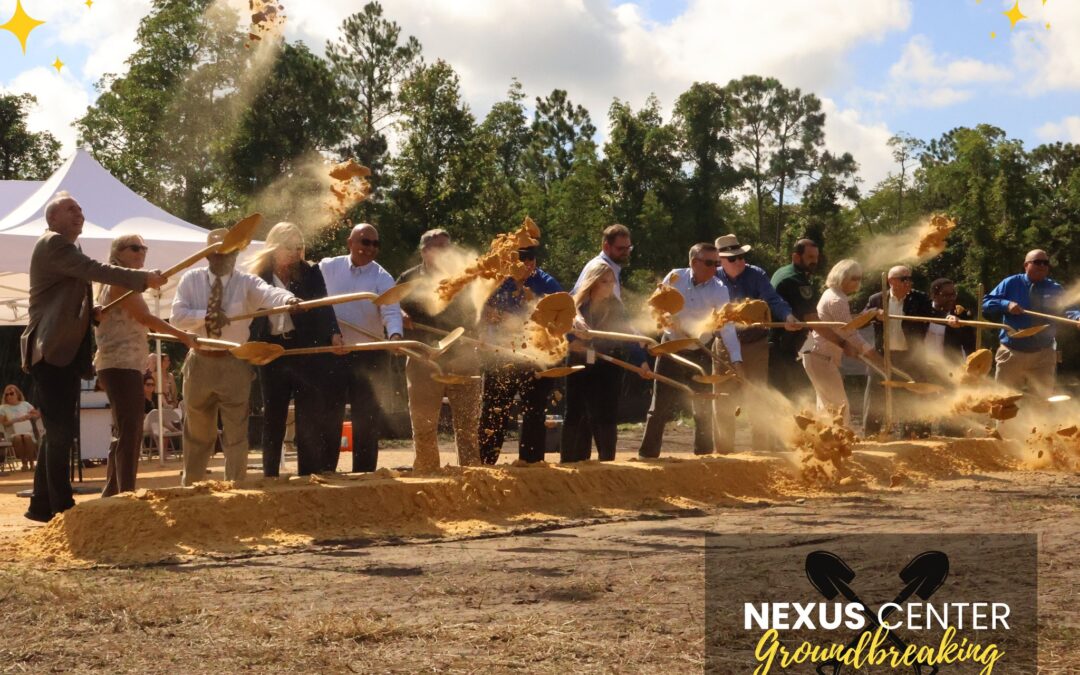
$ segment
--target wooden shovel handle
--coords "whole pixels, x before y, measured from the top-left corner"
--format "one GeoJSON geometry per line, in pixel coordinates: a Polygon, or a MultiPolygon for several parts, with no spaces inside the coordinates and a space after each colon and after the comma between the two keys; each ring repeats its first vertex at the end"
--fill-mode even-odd
{"type": "MultiPolygon", "coordinates": [[[[603,353],[596,352],[596,356],[601,359],[620,367],[635,373],[641,377],[646,378],[646,371],[642,368],[603,353]]],[[[697,393],[687,385],[666,376],[651,372],[651,377],[658,381],[686,392],[692,395],[697,393]]]]}
{"type": "Polygon", "coordinates": [[[1067,317],[1039,312],[1026,309],[1023,309],[1023,313],[1029,315],[1066,324],[1076,325],[1080,324],[1080,321],[1074,320],[1067,317]]]}

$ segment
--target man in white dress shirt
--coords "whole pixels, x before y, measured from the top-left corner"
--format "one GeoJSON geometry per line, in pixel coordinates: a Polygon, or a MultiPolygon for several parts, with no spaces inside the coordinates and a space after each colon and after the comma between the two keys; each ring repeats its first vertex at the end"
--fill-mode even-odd
{"type": "MultiPolygon", "coordinates": [[[[380,351],[359,351],[342,357],[343,365],[333,385],[341,390],[338,417],[343,420],[345,401],[349,402],[353,445],[353,472],[371,472],[377,468],[379,427],[382,410],[375,384],[382,378],[384,382],[388,372],[388,354],[380,351]]],[[[354,227],[347,241],[349,254],[322,260],[319,266],[325,280],[328,295],[362,292],[384,293],[395,285],[394,278],[376,262],[381,243],[377,229],[372,224],[362,223],[354,227]]],[[[371,337],[355,330],[350,325],[360,327],[370,335],[387,336],[392,340],[401,339],[403,330],[400,306],[396,304],[377,306],[368,300],[335,305],[335,312],[346,344],[374,341],[371,337]]]]}
{"type": "MultiPolygon", "coordinates": [[[[181,483],[185,486],[204,480],[208,463],[216,444],[219,413],[222,423],[222,446],[225,457],[225,479],[232,481],[244,480],[247,471],[249,398],[254,371],[252,366],[223,349],[198,348],[190,352],[182,368],[185,411],[183,423],[183,446],[184,466],[181,483]]],[[[238,251],[227,255],[213,254],[207,257],[209,267],[189,270],[181,277],[171,311],[171,324],[201,337],[244,343],[248,338],[251,319],[230,322],[227,317],[285,304],[295,304],[300,301],[289,291],[271,286],[255,275],[234,270],[238,251]]],[[[218,229],[209,232],[207,244],[221,242],[228,230],[218,229]]]]}
{"type": "Polygon", "coordinates": [[[585,269],[589,268],[593,261],[600,261],[612,268],[615,278],[614,295],[621,300],[621,284],[620,275],[622,270],[628,263],[633,249],[630,232],[626,226],[619,224],[613,224],[604,229],[602,236],[602,250],[597,256],[584,266],[570,294],[575,296],[584,276],[585,269]]]}
{"type": "MultiPolygon", "coordinates": [[[[685,300],[684,308],[674,316],[675,327],[664,331],[663,342],[686,337],[698,337],[706,347],[717,336],[708,325],[711,313],[729,302],[729,292],[716,276],[716,268],[721,263],[717,247],[710,243],[699,243],[691,247],[689,255],[690,267],[672,270],[666,277],[666,282],[681,292],[685,300]]],[[[687,397],[680,391],[656,380],[653,389],[653,398],[647,417],[644,435],[639,450],[639,456],[647,458],[659,457],[665,424],[672,420],[679,400],[684,399],[684,407],[692,407],[695,424],[694,454],[711,454],[714,450],[712,401],[685,401],[687,397]]],[[[738,376],[743,376],[741,350],[734,324],[725,324],[718,333],[738,376]]],[[[654,372],[671,377],[687,379],[691,373],[688,368],[660,355],[656,360],[654,372]]],[[[711,367],[711,357],[702,349],[681,353],[684,357],[695,361],[705,368],[711,367]]],[[[706,393],[711,386],[689,381],[689,386],[706,393]]]]}

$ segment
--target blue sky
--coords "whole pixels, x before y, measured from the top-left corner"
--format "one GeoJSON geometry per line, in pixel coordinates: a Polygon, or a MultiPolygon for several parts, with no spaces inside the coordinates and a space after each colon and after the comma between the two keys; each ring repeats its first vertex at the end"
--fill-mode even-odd
{"type": "MultiPolygon", "coordinates": [[[[829,117],[827,135],[830,148],[853,152],[871,185],[893,169],[885,143],[890,134],[903,131],[928,140],[954,127],[985,122],[998,125],[1030,147],[1045,141],[1080,141],[1080,2],[1069,0],[1019,0],[1019,10],[1030,17],[1011,30],[1006,12],[1017,0],[772,0],[755,4],[737,0],[545,0],[383,0],[386,15],[422,41],[426,59],[445,58],[461,76],[463,93],[478,117],[503,95],[512,76],[521,80],[530,98],[564,87],[574,101],[586,105],[603,134],[608,105],[615,96],[639,107],[649,93],[656,93],[668,113],[675,98],[695,80],[725,81],[749,73],[771,75],[822,97],[829,117]]],[[[34,128],[51,130],[70,148],[76,142],[70,124],[94,98],[93,84],[103,73],[122,71],[140,18],[149,11],[149,0],[95,0],[91,9],[78,0],[22,0],[25,11],[47,23],[31,33],[25,57],[12,34],[0,30],[0,89],[38,94],[41,104],[31,117],[34,128]],[[67,64],[59,76],[49,65],[58,57],[67,64]]],[[[298,0],[287,2],[289,39],[301,39],[317,50],[335,36],[341,20],[364,5],[360,0],[298,0]]],[[[14,14],[15,0],[0,0],[0,24],[14,14]]],[[[217,0],[243,7],[247,0],[217,0]]]]}

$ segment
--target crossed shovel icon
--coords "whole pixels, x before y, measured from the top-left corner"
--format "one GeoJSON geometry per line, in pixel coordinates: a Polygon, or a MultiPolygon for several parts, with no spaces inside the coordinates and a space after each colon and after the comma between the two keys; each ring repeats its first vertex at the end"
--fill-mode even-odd
{"type": "MultiPolygon", "coordinates": [[[[855,578],[856,574],[838,555],[824,551],[816,551],[807,555],[805,566],[807,576],[811,584],[829,601],[842,594],[849,602],[860,604],[867,619],[874,628],[881,627],[877,614],[869,610],[869,606],[860,600],[848,584],[855,578]]],[[[903,605],[913,594],[925,601],[929,599],[943,584],[949,573],[949,558],[945,553],[938,551],[927,551],[916,556],[899,572],[899,577],[906,584],[893,601],[894,605],[903,605]]],[[[826,668],[831,666],[833,675],[839,675],[843,664],[835,659],[821,664],[817,668],[818,675],[827,675],[826,668]]],[[[887,638],[903,652],[907,647],[906,643],[890,629],[887,638]]],[[[889,606],[881,614],[881,620],[885,619],[897,608],[889,606]]],[[[859,640],[859,636],[855,636],[847,645],[847,649],[853,649],[859,640]]],[[[922,675],[922,664],[916,663],[912,667],[917,675],[922,675]]],[[[928,675],[936,675],[939,669],[937,665],[932,665],[928,675]]]]}

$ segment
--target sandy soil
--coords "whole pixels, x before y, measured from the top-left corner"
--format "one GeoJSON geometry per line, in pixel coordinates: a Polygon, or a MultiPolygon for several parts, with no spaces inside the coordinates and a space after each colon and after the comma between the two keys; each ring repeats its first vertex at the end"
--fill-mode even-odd
{"type": "MultiPolygon", "coordinates": [[[[27,563],[0,563],[0,670],[14,672],[282,672],[701,672],[703,661],[703,549],[705,532],[831,534],[855,532],[1040,532],[1041,673],[1080,673],[1080,639],[1077,505],[1080,493],[1075,474],[1021,471],[975,471],[968,475],[899,490],[868,486],[851,493],[779,502],[767,501],[584,522],[484,538],[358,541],[311,546],[299,551],[140,567],[51,570],[27,563]]],[[[28,529],[12,515],[25,505],[8,482],[0,499],[7,537],[28,529]]],[[[174,462],[159,477],[144,469],[140,484],[175,484],[178,468],[174,462]]],[[[684,431],[673,436],[668,451],[684,451],[689,438],[684,431]]]]}

